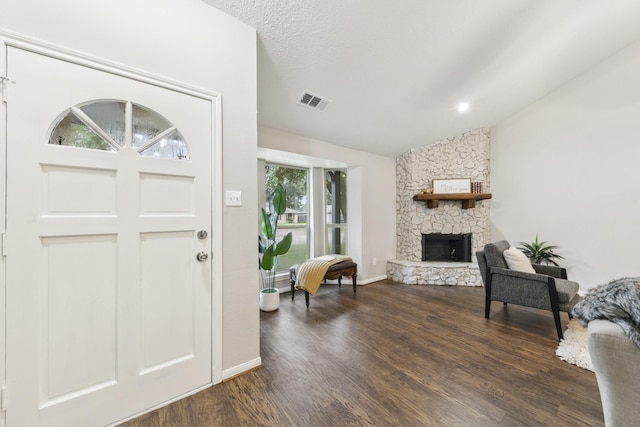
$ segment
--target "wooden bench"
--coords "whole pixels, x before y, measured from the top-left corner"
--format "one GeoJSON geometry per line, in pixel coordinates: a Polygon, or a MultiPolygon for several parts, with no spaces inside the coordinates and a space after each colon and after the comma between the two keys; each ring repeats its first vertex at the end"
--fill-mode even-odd
{"type": "MultiPolygon", "coordinates": [[[[330,266],[323,279],[323,284],[326,284],[326,280],[333,280],[337,279],[339,287],[341,286],[341,277],[352,277],[353,291],[356,294],[357,272],[357,263],[350,261],[343,261],[330,266]]],[[[295,288],[297,269],[299,265],[298,263],[290,268],[289,272],[290,276],[291,292],[292,301],[294,300],[295,294],[295,288]]],[[[305,301],[307,309],[309,306],[309,298],[310,294],[305,290],[305,301]]]]}

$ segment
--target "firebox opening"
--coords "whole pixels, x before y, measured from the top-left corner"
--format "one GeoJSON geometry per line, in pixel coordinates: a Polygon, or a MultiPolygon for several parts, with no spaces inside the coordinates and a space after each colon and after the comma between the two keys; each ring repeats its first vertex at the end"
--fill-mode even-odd
{"type": "Polygon", "coordinates": [[[471,233],[460,234],[422,233],[422,261],[468,262],[471,262],[471,233]]]}

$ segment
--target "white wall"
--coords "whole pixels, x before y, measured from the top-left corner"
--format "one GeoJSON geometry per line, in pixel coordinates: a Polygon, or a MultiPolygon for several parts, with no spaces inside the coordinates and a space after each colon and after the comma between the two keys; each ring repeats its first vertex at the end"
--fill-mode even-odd
{"type": "Polygon", "coordinates": [[[348,243],[349,254],[358,264],[358,283],[365,283],[386,278],[386,261],[395,258],[395,245],[396,231],[395,208],[396,186],[395,159],[337,146],[326,142],[300,136],[271,128],[260,126],[258,132],[258,143],[260,147],[340,162],[348,163],[347,180],[348,243]],[[373,258],[377,258],[377,264],[373,265],[373,258]]]}
{"type": "Polygon", "coordinates": [[[493,198],[491,206],[492,240],[506,238],[511,242],[532,241],[537,232],[541,238],[559,246],[558,252],[567,259],[560,263],[568,269],[569,278],[580,282],[581,291],[623,276],[640,276],[638,253],[640,192],[640,40],[519,113],[492,128],[491,157],[491,177],[493,198]]]}
{"type": "Polygon", "coordinates": [[[223,370],[231,374],[259,361],[259,314],[256,287],[258,273],[255,264],[255,228],[245,226],[257,223],[256,169],[241,166],[255,163],[257,144],[256,114],[257,110],[256,45],[255,30],[197,0],[112,0],[105,2],[66,0],[43,1],[35,0],[3,0],[0,16],[0,31],[20,34],[95,57],[221,94],[223,101],[222,127],[223,131],[223,189],[242,190],[243,207],[223,209],[223,243],[223,370]]]}

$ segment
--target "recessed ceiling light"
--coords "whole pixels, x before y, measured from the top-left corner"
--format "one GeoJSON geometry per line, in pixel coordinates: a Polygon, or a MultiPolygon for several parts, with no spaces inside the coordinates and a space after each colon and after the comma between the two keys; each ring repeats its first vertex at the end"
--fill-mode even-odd
{"type": "Polygon", "coordinates": [[[469,103],[465,102],[460,102],[457,107],[457,109],[459,113],[463,113],[467,111],[469,109],[470,105],[469,103]]]}

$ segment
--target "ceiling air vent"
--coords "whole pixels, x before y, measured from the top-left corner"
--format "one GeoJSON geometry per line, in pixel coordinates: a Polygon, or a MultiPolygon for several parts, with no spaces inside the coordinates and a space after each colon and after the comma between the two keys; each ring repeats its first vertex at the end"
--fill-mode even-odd
{"type": "Polygon", "coordinates": [[[319,111],[324,111],[326,107],[330,102],[330,100],[317,95],[309,91],[304,91],[300,97],[298,103],[312,109],[319,111]]]}

